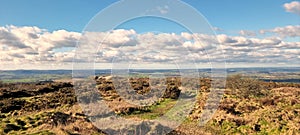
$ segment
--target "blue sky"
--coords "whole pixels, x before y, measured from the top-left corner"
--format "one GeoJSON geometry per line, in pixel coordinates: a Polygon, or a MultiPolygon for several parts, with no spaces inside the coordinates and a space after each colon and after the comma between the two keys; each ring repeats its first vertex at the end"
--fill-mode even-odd
{"type": "Polygon", "coordinates": [[[50,30],[54,30],[63,29],[71,31],[75,31],[80,32],[83,28],[94,15],[104,8],[111,4],[115,0],[88,0],[90,1],[74,0],[70,1],[66,0],[32,0],[28,1],[12,0],[1,0],[0,17],[0,25],[6,25],[29,26],[36,26],[50,30]]]}
{"type": "Polygon", "coordinates": [[[190,0],[193,2],[185,1],[189,3],[199,10],[209,20],[211,24],[215,25],[217,27],[223,28],[226,30],[238,30],[245,29],[252,30],[267,29],[280,26],[290,25],[294,25],[299,24],[299,17],[293,14],[287,13],[284,9],[282,5],[291,1],[285,0],[247,0],[249,1],[242,0],[232,0],[228,1],[222,0],[219,1],[215,0],[202,2],[194,0],[190,0]]]}
{"type": "MultiPolygon", "coordinates": [[[[1,0],[0,17],[0,69],[71,69],[74,57],[78,43],[85,42],[89,43],[91,50],[86,48],[89,54],[96,54],[98,59],[94,60],[101,65],[100,68],[108,68],[112,61],[117,58],[123,58],[119,61],[141,61],[150,63],[156,67],[165,67],[161,64],[167,63],[176,59],[183,62],[195,62],[203,67],[211,67],[211,62],[220,63],[220,60],[225,56],[228,67],[255,66],[300,66],[300,2],[293,0],[200,0],[181,0],[194,8],[204,16],[216,32],[215,38],[203,33],[183,33],[189,31],[184,27],[168,20],[151,17],[137,18],[124,23],[119,26],[109,33],[106,31],[97,31],[97,33],[87,33],[88,35],[81,33],[91,21],[99,12],[104,11],[112,4],[119,1],[115,0],[34,0],[27,1],[23,0],[1,0]],[[107,41],[102,41],[106,35],[108,35],[107,41]],[[199,38],[202,42],[196,42],[199,38]],[[218,50],[224,50],[223,54],[218,50]],[[214,47],[216,43],[220,46],[214,47]],[[186,53],[184,50],[190,50],[186,53]]],[[[181,8],[174,8],[174,0],[168,0],[162,1],[156,0],[156,2],[167,2],[158,4],[141,13],[156,12],[167,15],[174,14],[180,14],[187,18],[186,22],[192,22],[191,25],[195,26],[202,22],[195,19],[189,14],[181,11],[181,8]]],[[[122,11],[112,11],[115,13],[126,14],[136,11],[133,9],[142,9],[140,1],[135,0],[131,0],[131,3],[125,3],[122,11]]],[[[97,27],[107,26],[103,23],[103,19],[109,26],[112,20],[117,20],[118,16],[110,14],[103,18],[99,18],[100,21],[95,23],[97,27]]],[[[206,32],[206,27],[199,24],[199,28],[206,32]]],[[[78,61],[86,61],[87,58],[83,58],[78,61]]]]}
{"type": "MultiPolygon", "coordinates": [[[[53,30],[66,29],[64,30],[80,32],[94,15],[103,9],[116,1],[117,0],[88,0],[90,1],[74,0],[70,1],[64,0],[32,0],[28,1],[12,0],[1,0],[0,17],[0,25],[5,26],[5,25],[28,26],[37,26],[44,29],[53,30]]],[[[232,0],[228,1],[222,0],[205,0],[201,1],[197,0],[182,0],[191,5],[203,14],[213,26],[223,29],[225,32],[234,34],[236,32],[240,30],[253,30],[268,29],[281,26],[292,25],[298,25],[300,20],[299,16],[286,12],[282,5],[292,1],[286,0],[254,0],[248,1],[232,0]]]]}

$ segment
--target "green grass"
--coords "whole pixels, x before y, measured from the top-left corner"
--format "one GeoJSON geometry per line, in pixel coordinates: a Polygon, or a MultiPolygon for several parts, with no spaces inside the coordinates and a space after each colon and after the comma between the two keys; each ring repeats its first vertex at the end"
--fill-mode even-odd
{"type": "Polygon", "coordinates": [[[155,105],[149,107],[149,111],[145,112],[141,112],[137,111],[132,113],[133,114],[127,115],[123,115],[123,117],[128,118],[138,118],[152,120],[157,118],[163,115],[168,111],[176,104],[177,100],[171,99],[164,99],[164,100],[160,102],[155,105]]]}

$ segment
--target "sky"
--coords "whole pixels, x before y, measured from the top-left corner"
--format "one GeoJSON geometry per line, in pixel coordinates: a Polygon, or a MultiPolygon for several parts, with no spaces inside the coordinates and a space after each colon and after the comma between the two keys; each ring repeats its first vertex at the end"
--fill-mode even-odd
{"type": "MultiPolygon", "coordinates": [[[[136,18],[119,24],[113,31],[99,31],[92,33],[83,33],[94,18],[118,0],[91,0],[87,1],[77,0],[42,0],[32,0],[28,1],[12,0],[0,0],[0,70],[15,69],[72,69],[74,57],[78,52],[78,42],[89,43],[97,58],[87,61],[89,62],[94,61],[99,64],[98,68],[110,68],[113,62],[119,62],[146,63],[156,67],[166,67],[165,65],[176,65],[176,63],[190,63],[198,65],[200,67],[211,67],[211,63],[217,63],[224,62],[224,56],[228,67],[261,66],[300,66],[300,2],[291,0],[258,0],[244,1],[236,0],[226,1],[212,0],[208,1],[190,0],[181,0],[203,15],[203,19],[208,21],[216,35],[213,36],[202,33],[193,33],[183,26],[170,20],[153,17],[136,18]],[[219,44],[215,47],[211,44],[219,44]],[[106,36],[108,37],[103,41],[106,36]]],[[[151,12],[156,10],[163,15],[175,13],[182,13],[181,9],[172,9],[172,0],[166,0],[170,5],[167,4],[150,9],[151,12]]],[[[128,4],[128,8],[123,11],[117,11],[115,12],[125,14],[146,5],[137,4],[133,2],[128,4]]],[[[102,19],[108,22],[118,17],[113,15],[106,18],[100,18],[98,24],[100,28],[102,19]]],[[[78,62],[83,62],[88,58],[74,58],[78,62]]],[[[193,21],[197,22],[196,18],[188,18],[193,21]]]]}

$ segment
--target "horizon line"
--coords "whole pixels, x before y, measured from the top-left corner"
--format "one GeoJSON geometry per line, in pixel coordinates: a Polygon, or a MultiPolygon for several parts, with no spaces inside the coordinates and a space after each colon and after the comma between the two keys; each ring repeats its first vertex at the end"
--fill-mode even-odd
{"type": "MultiPolygon", "coordinates": [[[[214,67],[210,68],[186,68],[180,69],[181,70],[188,70],[199,69],[197,70],[202,69],[241,69],[258,68],[300,68],[300,66],[288,66],[290,67],[284,66],[272,66],[264,67],[258,66],[255,66],[251,67],[233,67],[217,68],[219,67],[213,68],[214,67]]],[[[23,70],[25,71],[31,70],[35,70],[39,71],[38,70],[42,71],[49,70],[71,70],[69,71],[78,70],[112,70],[112,68],[106,68],[100,69],[100,68],[98,69],[3,69],[5,70],[0,69],[0,71],[19,71],[23,70]]],[[[131,68],[128,70],[179,70],[179,69],[177,68],[156,68],[152,69],[148,68],[131,68]]],[[[119,68],[117,69],[113,69],[116,70],[123,70],[127,68],[119,68]]]]}

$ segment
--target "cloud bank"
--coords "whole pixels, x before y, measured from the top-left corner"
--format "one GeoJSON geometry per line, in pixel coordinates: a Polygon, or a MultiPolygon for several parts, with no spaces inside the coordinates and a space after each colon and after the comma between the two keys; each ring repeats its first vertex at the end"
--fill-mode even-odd
{"type": "Polygon", "coordinates": [[[129,61],[138,63],[140,62],[153,64],[184,63],[195,63],[199,65],[212,62],[217,62],[225,56],[227,63],[234,65],[241,63],[246,63],[255,65],[264,64],[273,64],[294,65],[299,66],[300,41],[289,41],[284,39],[288,37],[300,37],[299,26],[292,26],[280,27],[268,30],[261,30],[260,33],[274,33],[275,35],[264,38],[257,38],[253,32],[247,31],[241,31],[241,36],[218,35],[214,36],[197,33],[182,33],[178,34],[172,33],[159,33],[161,34],[149,33],[140,34],[133,30],[127,30],[121,29],[108,32],[88,32],[84,34],[64,30],[50,31],[36,27],[29,27],[6,26],[0,28],[0,55],[1,69],[21,69],[25,68],[38,69],[52,68],[61,69],[66,68],[71,69],[73,60],[75,53],[90,52],[95,54],[85,54],[86,57],[74,58],[78,62],[84,62],[93,59],[97,63],[103,63],[107,65],[113,62],[125,62],[129,61]],[[82,45],[86,46],[76,50],[77,40],[82,45]],[[217,45],[217,51],[212,46],[213,44],[217,45]],[[95,59],[89,57],[95,55],[95,59]]]}

